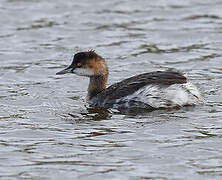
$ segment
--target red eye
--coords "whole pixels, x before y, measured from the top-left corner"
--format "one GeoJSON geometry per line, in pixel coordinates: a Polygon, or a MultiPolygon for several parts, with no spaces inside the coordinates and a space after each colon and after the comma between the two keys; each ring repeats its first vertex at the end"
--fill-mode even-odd
{"type": "Polygon", "coordinates": [[[77,67],[81,67],[83,65],[81,63],[77,63],[77,67]]]}

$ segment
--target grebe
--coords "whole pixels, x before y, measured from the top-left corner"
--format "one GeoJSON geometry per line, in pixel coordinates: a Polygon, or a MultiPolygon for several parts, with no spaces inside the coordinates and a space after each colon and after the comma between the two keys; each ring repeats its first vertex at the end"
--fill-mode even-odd
{"type": "Polygon", "coordinates": [[[201,100],[201,96],[198,90],[194,85],[187,81],[187,78],[181,74],[177,72],[161,71],[146,73],[134,76],[126,79],[120,82],[114,84],[106,88],[106,85],[108,77],[108,68],[104,58],[103,58],[93,51],[88,51],[86,52],[80,52],[75,54],[71,65],[56,74],[59,75],[69,73],[73,73],[81,76],[85,76],[90,78],[90,83],[89,81],[87,100],[92,106],[106,108],[114,108],[118,109],[125,108],[146,108],[150,110],[154,109],[179,107],[187,105],[194,105],[198,104],[201,100]]]}

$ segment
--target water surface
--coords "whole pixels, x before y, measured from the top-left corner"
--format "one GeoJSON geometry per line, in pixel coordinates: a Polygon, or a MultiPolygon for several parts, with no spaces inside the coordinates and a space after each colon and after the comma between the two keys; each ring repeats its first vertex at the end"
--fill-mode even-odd
{"type": "Polygon", "coordinates": [[[221,0],[190,0],[184,1],[168,0],[136,1],[117,0],[109,1],[99,0],[67,1],[51,0],[1,0],[0,5],[0,103],[0,179],[123,179],[221,179],[222,173],[222,79],[222,4],[221,0]],[[200,89],[205,99],[205,104],[197,107],[178,110],[124,114],[114,110],[105,110],[89,108],[85,101],[88,79],[74,75],[58,76],[54,74],[71,62],[72,56],[76,51],[94,49],[106,59],[110,69],[109,85],[132,75],[158,70],[176,69],[186,74],[200,89]]]}

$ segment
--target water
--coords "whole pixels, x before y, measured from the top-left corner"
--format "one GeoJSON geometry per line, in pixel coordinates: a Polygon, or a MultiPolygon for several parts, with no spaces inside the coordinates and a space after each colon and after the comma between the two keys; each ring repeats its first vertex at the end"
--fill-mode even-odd
{"type": "Polygon", "coordinates": [[[1,0],[0,5],[0,103],[0,179],[101,179],[222,179],[222,95],[221,91],[222,85],[222,0],[189,0],[185,1],[169,0],[135,1],[117,0],[109,1],[99,0],[67,1],[51,0],[1,0]],[[175,69],[185,73],[200,89],[205,99],[205,104],[192,108],[184,108],[180,110],[161,111],[125,114],[112,110],[107,111],[89,108],[85,101],[88,79],[74,75],[58,76],[54,74],[70,63],[72,54],[77,51],[93,49],[107,59],[110,70],[109,84],[116,82],[136,74],[158,70],[175,69]]]}

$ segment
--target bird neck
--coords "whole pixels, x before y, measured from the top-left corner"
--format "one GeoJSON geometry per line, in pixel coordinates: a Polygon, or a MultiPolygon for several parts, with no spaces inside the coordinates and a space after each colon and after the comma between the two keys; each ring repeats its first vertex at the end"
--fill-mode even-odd
{"type": "Polygon", "coordinates": [[[90,77],[90,80],[88,88],[88,100],[92,99],[95,96],[102,91],[106,89],[106,85],[108,77],[108,74],[104,75],[90,77]]]}

